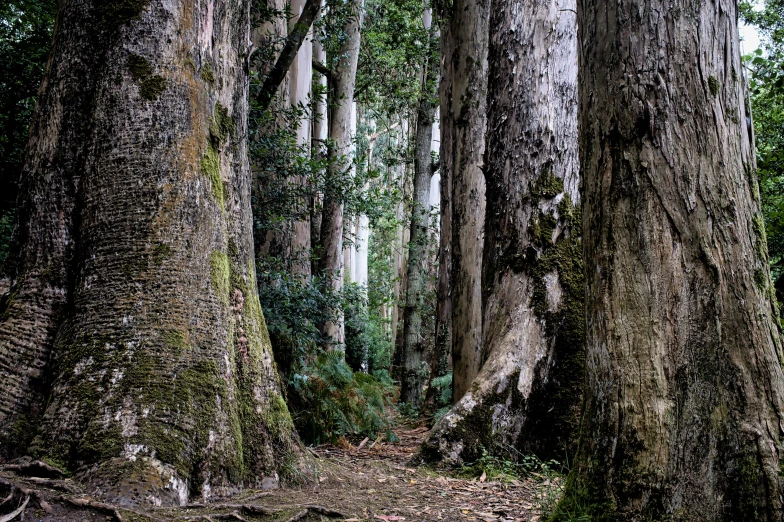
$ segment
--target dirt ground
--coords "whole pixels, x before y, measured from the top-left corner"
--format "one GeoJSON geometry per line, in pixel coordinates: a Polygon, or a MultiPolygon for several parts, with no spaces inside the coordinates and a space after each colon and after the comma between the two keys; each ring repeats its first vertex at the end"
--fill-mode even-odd
{"type": "Polygon", "coordinates": [[[541,509],[555,499],[561,486],[557,478],[538,477],[502,482],[487,480],[485,476],[468,479],[458,479],[425,467],[412,467],[408,464],[427,431],[423,426],[395,429],[399,441],[394,443],[364,440],[354,446],[345,440],[339,445],[328,445],[308,449],[313,453],[318,470],[317,481],[301,487],[288,487],[267,491],[246,491],[240,496],[211,504],[195,504],[174,509],[164,508],[141,509],[130,511],[104,504],[79,494],[79,488],[65,480],[20,477],[12,471],[0,471],[0,486],[4,486],[4,500],[0,497],[0,522],[122,521],[129,522],[193,520],[206,521],[230,520],[252,522],[293,522],[464,521],[533,522],[539,520],[541,509]]]}

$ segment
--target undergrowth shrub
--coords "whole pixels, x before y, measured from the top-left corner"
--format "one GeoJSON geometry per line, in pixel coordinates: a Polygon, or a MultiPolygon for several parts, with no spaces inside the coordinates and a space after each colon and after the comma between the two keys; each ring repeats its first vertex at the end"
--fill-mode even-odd
{"type": "Polygon", "coordinates": [[[392,403],[393,387],[366,373],[353,371],[345,361],[343,351],[331,351],[322,353],[292,377],[290,401],[294,422],[301,437],[307,443],[319,443],[335,440],[343,435],[352,434],[374,437],[381,432],[390,432],[392,425],[387,409],[392,403]]]}

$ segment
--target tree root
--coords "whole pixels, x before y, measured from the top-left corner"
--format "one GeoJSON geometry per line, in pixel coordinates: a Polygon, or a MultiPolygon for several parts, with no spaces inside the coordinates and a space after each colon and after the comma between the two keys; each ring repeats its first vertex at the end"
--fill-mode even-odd
{"type": "Polygon", "coordinates": [[[9,522],[18,516],[24,513],[25,510],[30,499],[30,496],[28,495],[22,505],[17,509],[11,513],[7,515],[0,517],[0,522],[9,522]]]}
{"type": "Polygon", "coordinates": [[[328,509],[321,506],[312,505],[305,507],[307,508],[291,517],[285,522],[296,522],[305,518],[310,512],[317,514],[325,516],[331,518],[347,518],[347,515],[337,511],[328,509]]]}

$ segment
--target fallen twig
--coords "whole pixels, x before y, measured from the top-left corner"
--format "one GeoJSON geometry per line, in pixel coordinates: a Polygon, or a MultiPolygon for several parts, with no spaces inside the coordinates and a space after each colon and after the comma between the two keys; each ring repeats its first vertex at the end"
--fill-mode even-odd
{"type": "Polygon", "coordinates": [[[308,515],[309,511],[310,510],[306,509],[302,511],[289,518],[286,522],[295,522],[299,521],[303,519],[308,515]]]}

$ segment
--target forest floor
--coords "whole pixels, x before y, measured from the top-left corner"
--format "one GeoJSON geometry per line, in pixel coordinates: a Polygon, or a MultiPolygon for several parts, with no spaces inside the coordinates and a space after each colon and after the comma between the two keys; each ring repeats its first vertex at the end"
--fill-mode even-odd
{"type": "Polygon", "coordinates": [[[442,521],[535,522],[557,498],[564,480],[556,476],[533,475],[528,478],[488,480],[484,472],[481,477],[455,478],[466,475],[439,471],[429,467],[412,467],[410,461],[427,432],[427,427],[408,426],[394,429],[398,442],[364,440],[354,445],[343,439],[336,445],[325,445],[310,449],[318,470],[317,481],[303,486],[264,491],[245,491],[242,495],[213,504],[198,504],[177,508],[163,508],[129,511],[104,504],[79,494],[77,487],[65,480],[23,478],[7,471],[0,472],[0,486],[5,486],[6,500],[0,499],[0,522],[112,521],[131,522],[193,520],[209,522],[223,520],[254,522],[317,522],[442,521]],[[19,511],[26,499],[28,504],[19,511]],[[7,518],[18,510],[14,518],[7,518]]]}

